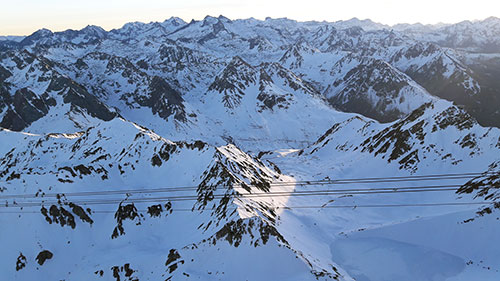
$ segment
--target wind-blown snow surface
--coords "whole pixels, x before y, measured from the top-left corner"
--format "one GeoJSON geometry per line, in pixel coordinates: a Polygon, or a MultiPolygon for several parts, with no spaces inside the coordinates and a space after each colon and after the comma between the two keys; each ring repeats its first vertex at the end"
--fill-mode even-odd
{"type": "Polygon", "coordinates": [[[495,124],[495,98],[487,105],[479,98],[497,88],[472,71],[457,50],[441,47],[432,40],[422,40],[369,21],[311,22],[302,23],[287,19],[231,20],[221,16],[187,23],[175,17],[160,23],[127,23],[123,28],[107,32],[93,25],[79,31],[55,32],[40,30],[18,42],[0,43],[0,125],[0,206],[1,280],[250,280],[498,280],[500,276],[500,243],[495,242],[498,231],[498,164],[500,160],[500,129],[480,126],[487,120],[495,124]],[[340,181],[350,179],[475,172],[485,175],[408,181],[340,181]],[[447,189],[415,192],[407,189],[442,185],[447,189]],[[385,192],[369,193],[372,188],[384,188],[385,192]],[[315,190],[321,195],[299,196],[315,190]],[[409,192],[393,192],[402,187],[409,192]],[[488,109],[482,116],[477,109],[488,109]]]}

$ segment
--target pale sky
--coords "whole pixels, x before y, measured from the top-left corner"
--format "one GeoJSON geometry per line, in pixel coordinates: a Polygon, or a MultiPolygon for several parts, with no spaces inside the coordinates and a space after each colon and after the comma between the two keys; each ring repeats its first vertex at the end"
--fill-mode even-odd
{"type": "Polygon", "coordinates": [[[53,31],[60,31],[68,29],[80,29],[90,24],[100,26],[107,30],[120,27],[125,23],[135,21],[147,22],[156,21],[162,21],[172,16],[177,16],[188,22],[192,19],[201,20],[207,15],[218,16],[222,14],[231,19],[254,17],[258,19],[285,17],[302,21],[310,20],[327,21],[345,20],[355,17],[362,19],[368,18],[384,24],[409,23],[454,23],[464,20],[481,20],[491,16],[500,17],[500,0],[343,0],[339,1],[317,0],[233,0],[107,0],[0,0],[0,35],[28,35],[41,28],[47,28],[53,31]]]}

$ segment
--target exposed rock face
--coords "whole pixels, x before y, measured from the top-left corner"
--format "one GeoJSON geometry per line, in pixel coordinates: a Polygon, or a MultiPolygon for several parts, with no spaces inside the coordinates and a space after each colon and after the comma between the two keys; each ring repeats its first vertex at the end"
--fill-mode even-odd
{"type": "Polygon", "coordinates": [[[5,68],[0,69],[1,74],[0,83],[0,108],[5,109],[1,117],[0,126],[16,131],[20,131],[37,121],[48,115],[53,108],[61,114],[65,113],[59,108],[69,105],[70,112],[77,113],[83,112],[88,115],[108,122],[117,115],[82,86],[55,70],[55,64],[43,57],[39,57],[26,51],[16,53],[10,52],[3,54],[3,60],[13,64],[8,72],[5,68]],[[27,69],[26,77],[18,76],[17,78],[11,75],[10,71],[26,71],[27,69]],[[22,78],[19,85],[5,80],[22,78]],[[13,92],[15,88],[19,89],[13,92]]]}
{"type": "Polygon", "coordinates": [[[47,250],[43,250],[37,255],[36,260],[37,261],[39,265],[43,265],[46,261],[52,259],[53,255],[53,253],[47,250]]]}
{"type": "Polygon", "coordinates": [[[18,259],[17,257],[16,266],[16,271],[22,270],[22,269],[26,267],[27,260],[25,256],[21,253],[20,252],[18,259]]]}
{"type": "Polygon", "coordinates": [[[325,94],[331,104],[335,107],[343,111],[359,113],[382,122],[390,122],[405,116],[413,110],[415,105],[430,101],[431,97],[424,90],[414,83],[409,80],[407,76],[400,72],[389,64],[381,60],[363,59],[353,68],[349,68],[345,69],[344,65],[352,64],[353,57],[348,59],[337,62],[338,72],[343,75],[326,89],[325,94]]]}
{"type": "Polygon", "coordinates": [[[166,119],[173,114],[175,119],[182,122],[186,121],[186,114],[184,110],[183,99],[180,93],[173,89],[169,84],[159,77],[155,76],[152,80],[150,86],[150,99],[146,101],[142,104],[151,108],[154,114],[158,114],[162,118],[166,119]]]}
{"type": "Polygon", "coordinates": [[[242,98],[243,98],[245,90],[251,84],[256,83],[256,73],[255,69],[242,59],[239,57],[234,57],[229,63],[222,73],[218,76],[215,79],[208,89],[210,91],[216,91],[221,94],[223,94],[223,101],[225,106],[229,108],[233,108],[239,105],[242,98]]]}
{"type": "Polygon", "coordinates": [[[491,164],[488,170],[483,175],[479,176],[463,185],[456,193],[463,194],[473,194],[475,198],[480,199],[484,201],[489,201],[492,203],[487,206],[482,207],[476,214],[480,216],[489,215],[499,210],[500,209],[500,205],[499,201],[500,197],[500,162],[496,162],[491,164]]]}
{"type": "Polygon", "coordinates": [[[48,112],[48,106],[49,100],[45,101],[27,88],[17,90],[12,100],[12,106],[14,107],[8,109],[4,117],[0,123],[2,127],[16,131],[20,131],[33,122],[45,116],[48,112]]]}

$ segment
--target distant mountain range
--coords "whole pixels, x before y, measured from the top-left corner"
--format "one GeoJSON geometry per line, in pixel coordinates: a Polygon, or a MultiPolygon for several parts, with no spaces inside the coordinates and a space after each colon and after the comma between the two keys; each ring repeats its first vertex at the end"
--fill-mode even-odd
{"type": "Polygon", "coordinates": [[[358,19],[334,22],[300,22],[288,19],[240,20],[208,16],[202,20],[187,22],[174,17],[161,22],[125,24],[122,28],[108,31],[96,26],[58,32],[42,29],[26,37],[0,37],[0,223],[6,227],[0,234],[2,249],[0,272],[9,280],[421,280],[499,280],[500,244],[493,241],[500,228],[497,222],[500,136],[500,18],[446,25],[399,24],[393,27],[358,19]]]}

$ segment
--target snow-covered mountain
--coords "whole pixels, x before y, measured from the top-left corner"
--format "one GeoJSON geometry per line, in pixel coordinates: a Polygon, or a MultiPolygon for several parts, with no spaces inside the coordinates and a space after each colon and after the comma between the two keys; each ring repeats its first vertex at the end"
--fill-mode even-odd
{"type": "Polygon", "coordinates": [[[16,41],[18,42],[22,40],[26,36],[0,36],[0,41],[16,41]]]}
{"type": "MultiPolygon", "coordinates": [[[[36,202],[44,202],[40,213],[45,217],[28,224],[2,232],[2,242],[18,237],[4,248],[5,257],[19,257],[17,267],[2,262],[3,276],[19,279],[76,277],[86,279],[135,278],[157,280],[173,276],[175,280],[184,276],[205,277],[207,270],[230,279],[237,277],[230,260],[236,261],[243,255],[266,256],[268,260],[261,260],[261,264],[270,263],[276,258],[284,259],[297,266],[296,270],[281,275],[287,278],[299,278],[303,280],[315,280],[314,271],[296,258],[297,253],[275,229],[276,213],[271,209],[284,198],[249,199],[238,195],[251,193],[285,191],[293,187],[275,187],[269,184],[290,180],[233,146],[213,147],[201,141],[190,143],[168,141],[148,130],[123,120],[114,120],[75,134],[31,135],[6,131],[2,132],[2,140],[17,143],[16,148],[8,152],[2,163],[2,177],[6,180],[3,195],[36,192],[35,196],[21,203],[14,197],[10,204],[30,205],[36,202]],[[101,208],[84,208],[87,200],[72,196],[75,191],[96,192],[111,188],[117,191],[136,188],[155,194],[149,189],[164,186],[192,186],[196,188],[170,189],[155,193],[165,196],[174,194],[178,199],[156,201],[154,196],[130,196],[125,192],[103,194],[108,203],[117,207],[114,214],[100,213],[101,208]],[[141,263],[135,253],[142,247],[149,248],[155,244],[163,244],[154,251],[149,250],[139,259],[151,262],[141,263]],[[207,260],[219,255],[218,260],[228,259],[228,265],[215,268],[207,260]],[[97,261],[98,257],[106,255],[110,247],[115,249],[107,261],[97,261]],[[220,253],[233,246],[235,250],[233,259],[220,253]],[[40,186],[34,189],[24,184],[35,181],[40,186]],[[59,158],[70,159],[62,162],[52,161],[59,158]],[[20,231],[26,234],[23,238],[15,234],[20,231]],[[36,242],[40,248],[34,247],[28,241],[36,242]],[[188,214],[182,208],[194,209],[188,214]],[[41,238],[37,233],[51,234],[41,238]],[[54,269],[64,265],[59,272],[54,269]]],[[[18,218],[16,214],[1,217],[3,222],[18,218]]],[[[266,272],[256,272],[253,278],[265,277],[266,272]]],[[[103,202],[101,197],[95,195],[94,200],[103,202]]],[[[32,216],[28,213],[24,219],[31,220],[32,216]]],[[[289,265],[284,263],[281,271],[289,265]]],[[[253,260],[247,257],[249,264],[253,260]]]]}
{"type": "Polygon", "coordinates": [[[400,25],[391,27],[359,19],[334,22],[300,22],[289,19],[232,19],[208,16],[202,20],[189,22],[173,17],[162,22],[130,23],[108,32],[96,26],[58,32],[43,29],[21,39],[0,41],[0,222],[8,228],[0,232],[2,277],[11,280],[316,280],[499,280],[500,244],[496,242],[498,197],[498,164],[500,160],[500,86],[494,75],[500,73],[499,52],[483,49],[494,40],[497,19],[443,26],[400,25]]]}
{"type": "Polygon", "coordinates": [[[411,25],[406,27],[400,26],[397,29],[404,32],[408,32],[413,36],[422,40],[434,42],[442,46],[475,52],[488,53],[496,53],[500,52],[500,19],[495,17],[490,17],[481,21],[463,21],[459,23],[442,26],[427,26],[427,29],[422,28],[418,29],[411,25]]]}
{"type": "MultiPolygon", "coordinates": [[[[490,91],[488,75],[472,70],[467,59],[438,40],[432,40],[430,35],[423,39],[410,32],[395,31],[386,26],[374,23],[368,20],[361,21],[356,19],[332,23],[324,22],[299,22],[288,19],[267,19],[263,21],[252,19],[234,21],[222,16],[216,18],[208,16],[201,21],[185,22],[178,18],[172,18],[160,23],[129,23],[118,29],[106,32],[98,27],[90,26],[78,31],[72,30],[54,33],[44,28],[25,38],[19,43],[11,42],[14,46],[3,46],[8,49],[23,48],[66,66],[94,52],[103,53],[125,59],[148,74],[170,79],[174,87],[187,91],[193,90],[204,91],[209,81],[233,57],[238,56],[252,65],[278,61],[312,83],[318,91],[324,95],[332,80],[339,80],[338,75],[328,75],[334,63],[348,54],[361,56],[357,60],[371,58],[384,61],[413,79],[432,95],[453,101],[465,107],[481,124],[498,126],[498,112],[492,109],[477,111],[477,104],[488,108],[488,96],[498,96],[498,92],[490,91]],[[321,67],[321,72],[309,70],[321,67]]],[[[381,121],[394,120],[394,116],[408,113],[406,108],[394,110],[397,104],[392,104],[387,116],[367,115],[381,121]]],[[[492,18],[475,24],[489,30],[496,20],[492,18]]],[[[340,106],[336,99],[332,104],[343,110],[358,112],[351,106],[340,106]]],[[[372,109],[377,109],[378,99],[372,99],[372,109]]],[[[375,96],[387,96],[383,89],[375,96]]],[[[341,105],[348,102],[345,98],[341,105]]],[[[360,100],[354,95],[353,100],[360,100]]],[[[495,98],[494,106],[498,106],[495,98]]]]}
{"type": "Polygon", "coordinates": [[[38,57],[24,50],[19,52],[7,52],[2,54],[2,76],[0,80],[2,84],[1,126],[5,128],[20,131],[36,122],[37,130],[44,132],[53,128],[56,124],[64,131],[70,131],[88,126],[92,119],[111,120],[116,114],[104,104],[95,96],[91,94],[83,87],[74,81],[56,71],[52,62],[42,57],[38,57]],[[67,118],[60,118],[60,116],[67,116],[67,118]]]}

